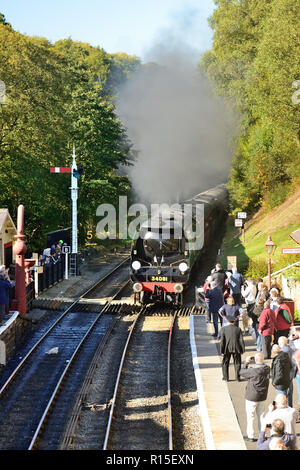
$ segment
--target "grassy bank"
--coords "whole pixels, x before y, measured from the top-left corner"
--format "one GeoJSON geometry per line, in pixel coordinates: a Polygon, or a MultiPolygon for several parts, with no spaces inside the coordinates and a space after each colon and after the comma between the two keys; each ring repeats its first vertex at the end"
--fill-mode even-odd
{"type": "MultiPolygon", "coordinates": [[[[276,249],[272,259],[272,273],[288,265],[300,260],[300,255],[282,255],[280,249],[299,246],[288,236],[294,231],[300,228],[300,188],[298,188],[285,202],[271,211],[267,211],[263,208],[258,211],[245,225],[245,241],[243,240],[241,229],[234,227],[234,218],[230,217],[227,222],[227,230],[219,260],[225,268],[227,264],[227,256],[237,256],[239,270],[248,276],[258,277],[267,275],[267,256],[265,246],[268,236],[271,235],[273,241],[276,245],[276,249]]],[[[289,277],[300,280],[300,268],[292,268],[288,273],[289,277]]]]}

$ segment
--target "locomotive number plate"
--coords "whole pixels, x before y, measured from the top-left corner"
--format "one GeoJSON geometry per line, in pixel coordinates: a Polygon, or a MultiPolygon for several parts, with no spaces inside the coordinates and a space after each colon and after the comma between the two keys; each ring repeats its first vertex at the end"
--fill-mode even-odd
{"type": "Polygon", "coordinates": [[[168,281],[168,277],[166,276],[151,276],[151,281],[153,282],[157,281],[158,282],[166,282],[168,281]]]}

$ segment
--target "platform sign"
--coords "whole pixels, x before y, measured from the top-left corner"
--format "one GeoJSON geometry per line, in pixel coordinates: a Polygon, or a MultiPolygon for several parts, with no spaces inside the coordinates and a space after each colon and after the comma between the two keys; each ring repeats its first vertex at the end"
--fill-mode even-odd
{"type": "Polygon", "coordinates": [[[243,219],[235,219],[235,227],[243,227],[243,219]]]}
{"type": "Polygon", "coordinates": [[[281,250],[281,254],[300,254],[300,247],[295,247],[291,248],[282,248],[281,250]]]}
{"type": "Polygon", "coordinates": [[[65,279],[68,280],[68,254],[71,253],[71,247],[66,245],[63,245],[62,248],[62,253],[66,255],[65,258],[65,279]]]}
{"type": "Polygon", "coordinates": [[[237,256],[227,256],[227,270],[232,270],[232,268],[237,268],[237,256]]]}
{"type": "Polygon", "coordinates": [[[237,216],[239,220],[240,219],[246,219],[247,217],[247,213],[245,212],[238,212],[237,216]]]}
{"type": "Polygon", "coordinates": [[[4,82],[0,80],[0,104],[5,104],[6,102],[6,87],[4,82]]]}

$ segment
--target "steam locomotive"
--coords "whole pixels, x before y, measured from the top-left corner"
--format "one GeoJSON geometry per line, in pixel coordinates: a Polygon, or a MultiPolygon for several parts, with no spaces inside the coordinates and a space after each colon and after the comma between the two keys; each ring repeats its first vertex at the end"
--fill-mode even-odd
{"type": "Polygon", "coordinates": [[[133,283],[134,298],[135,302],[146,303],[159,301],[179,305],[183,304],[183,294],[199,256],[204,251],[220,223],[224,218],[228,203],[228,193],[225,185],[221,184],[207,191],[201,193],[181,204],[175,204],[168,210],[164,212],[164,208],[160,209],[155,215],[142,224],[132,243],[131,248],[130,276],[133,283]]]}

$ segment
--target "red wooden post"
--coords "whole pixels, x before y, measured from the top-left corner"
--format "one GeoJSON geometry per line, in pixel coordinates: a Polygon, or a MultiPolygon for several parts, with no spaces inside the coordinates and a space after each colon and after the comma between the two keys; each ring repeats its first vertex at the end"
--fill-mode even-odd
{"type": "Polygon", "coordinates": [[[21,315],[26,315],[26,295],[25,272],[25,265],[24,261],[26,250],[25,238],[24,231],[24,208],[23,204],[18,206],[17,227],[17,234],[15,237],[16,241],[14,245],[14,252],[16,256],[16,268],[15,279],[16,283],[15,288],[15,295],[17,302],[17,308],[21,315]]]}

